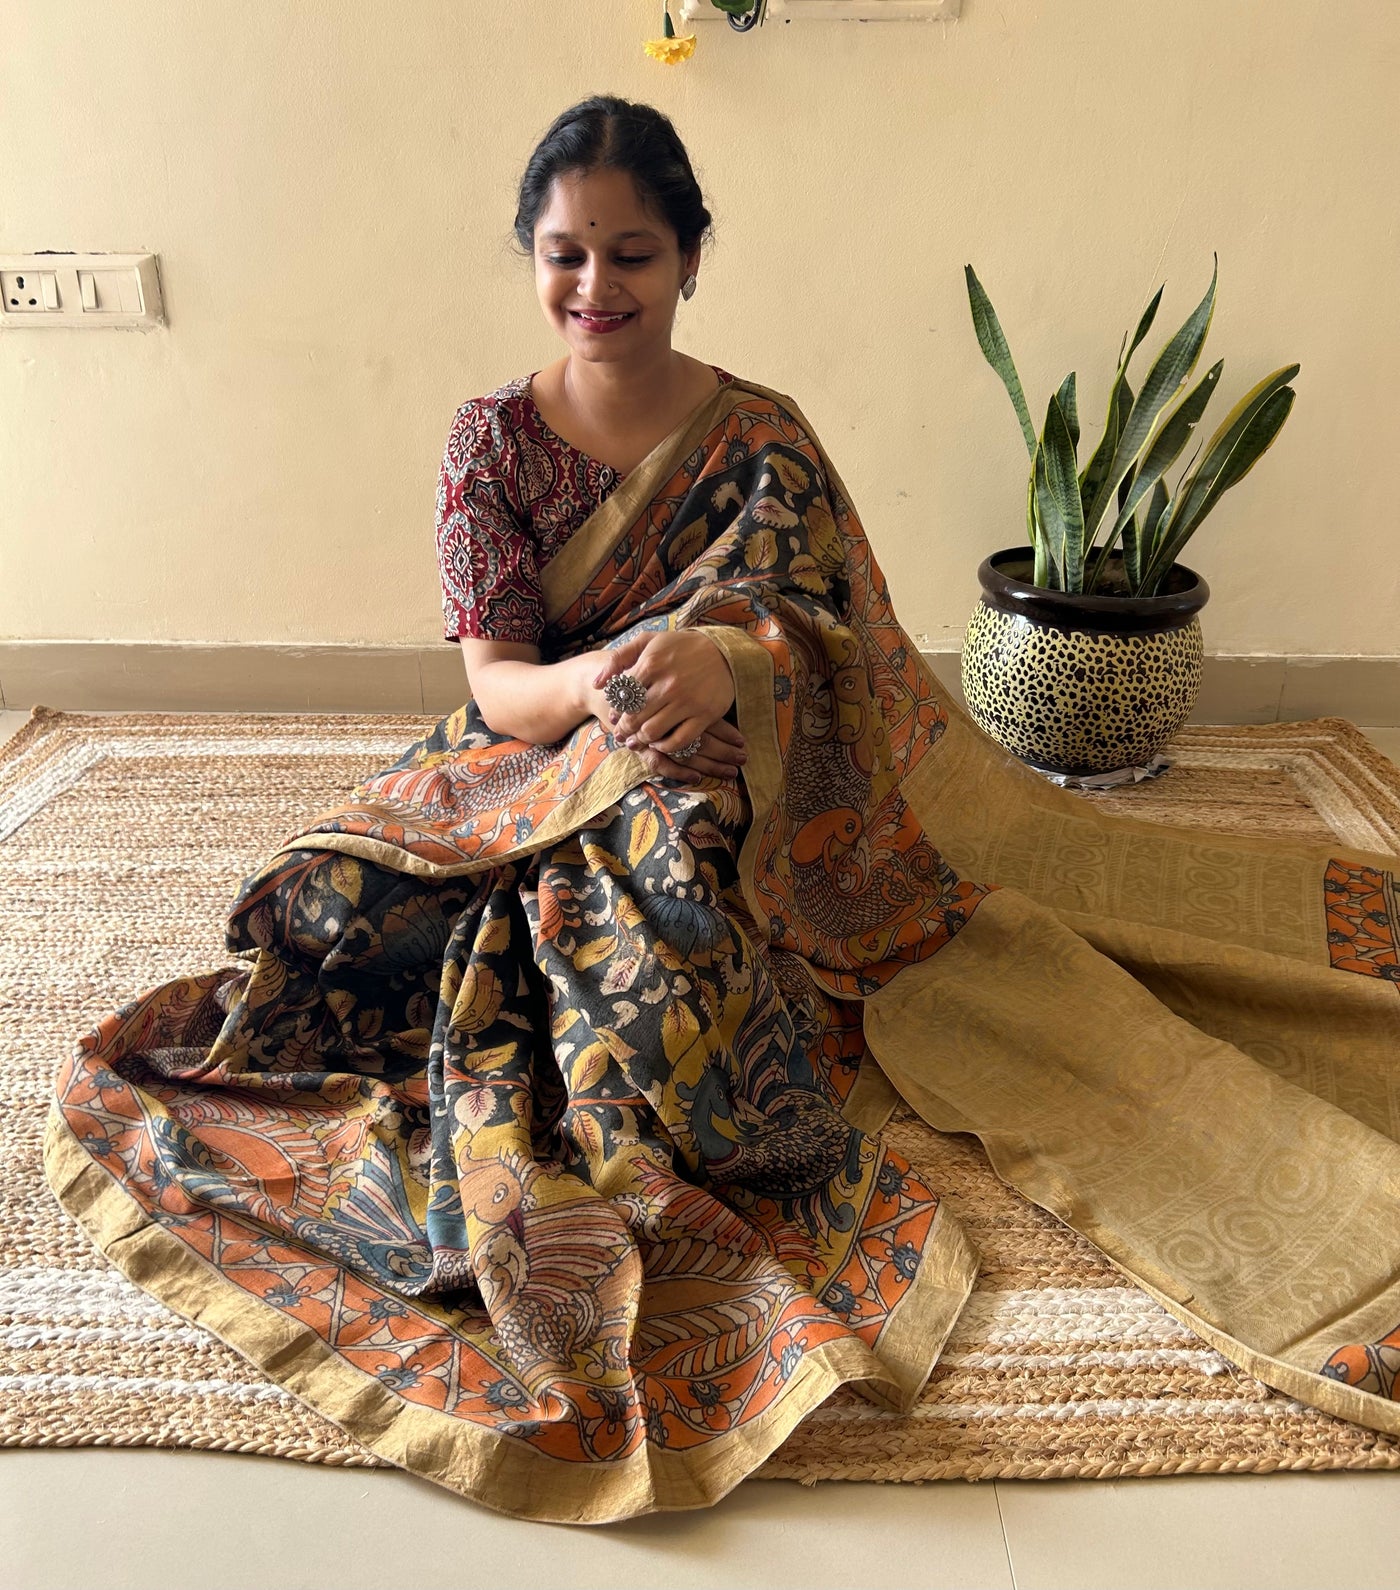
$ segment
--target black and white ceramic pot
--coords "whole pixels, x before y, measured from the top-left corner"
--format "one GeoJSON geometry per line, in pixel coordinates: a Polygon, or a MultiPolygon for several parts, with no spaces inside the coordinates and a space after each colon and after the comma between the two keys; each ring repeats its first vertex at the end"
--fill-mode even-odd
{"type": "MultiPolygon", "coordinates": [[[[966,629],[961,662],[962,685],[970,714],[984,731],[1027,763],[1045,772],[1086,777],[1146,766],[1187,721],[1199,693],[1204,646],[1198,615],[1210,595],[1205,579],[1181,565],[1173,565],[1158,596],[1083,595],[1043,589],[1033,585],[1033,549],[1020,546],[995,553],[978,568],[982,597],[966,629]]],[[[1113,553],[1100,585],[1105,591],[1124,588],[1120,552],[1113,553]]]]}

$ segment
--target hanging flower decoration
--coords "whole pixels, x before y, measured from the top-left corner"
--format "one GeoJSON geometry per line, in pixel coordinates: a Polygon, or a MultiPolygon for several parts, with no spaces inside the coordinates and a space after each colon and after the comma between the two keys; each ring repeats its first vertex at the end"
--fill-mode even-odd
{"type": "MultiPolygon", "coordinates": [[[[643,48],[648,55],[669,65],[677,64],[694,53],[696,39],[694,35],[676,37],[669,11],[669,0],[663,0],[663,38],[644,41],[643,48]]],[[[725,13],[731,27],[738,31],[749,31],[756,25],[762,25],[768,0],[709,0],[717,9],[725,13]]]]}
{"type": "Polygon", "coordinates": [[[643,49],[650,56],[668,65],[677,64],[693,54],[696,42],[695,35],[676,38],[667,3],[663,3],[664,38],[644,41],[643,49]]]}

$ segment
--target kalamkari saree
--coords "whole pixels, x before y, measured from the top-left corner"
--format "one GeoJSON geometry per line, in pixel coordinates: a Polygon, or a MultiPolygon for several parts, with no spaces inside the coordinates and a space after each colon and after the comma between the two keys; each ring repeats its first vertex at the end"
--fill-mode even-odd
{"type": "Polygon", "coordinates": [[[917,1399],[974,1282],[978,1256],[938,1196],[879,1137],[898,1094],[939,1131],[975,1133],[1003,1179],[1093,1241],[1122,1271],[1233,1362],[1285,1393],[1377,1430],[1400,1434],[1400,981],[1393,858],[1334,846],[1218,836],[1122,819],[1052,786],[1002,752],[945,699],[902,628],[848,492],[795,402],[739,378],[713,393],[636,468],[544,569],[546,661],[661,626],[704,625],[731,665],[749,758],[740,785],[660,781],[592,719],[556,746],[534,746],[490,732],[470,701],[336,806],[307,820],[243,883],[226,924],[232,966],[171,979],[106,1016],[59,1070],[45,1153],[53,1192],[125,1274],[392,1463],[511,1515],[590,1523],[715,1502],[843,1382],[901,1410],[917,1399]]]}

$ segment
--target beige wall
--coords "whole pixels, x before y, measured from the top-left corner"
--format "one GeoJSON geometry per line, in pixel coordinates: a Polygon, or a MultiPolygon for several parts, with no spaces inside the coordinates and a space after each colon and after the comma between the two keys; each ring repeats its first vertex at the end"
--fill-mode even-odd
{"type": "Polygon", "coordinates": [[[675,345],[796,397],[840,468],[888,574],[902,622],[929,648],[955,646],[976,593],[976,562],[1022,536],[1025,453],[1007,400],[972,336],[961,267],[972,260],[1003,318],[1034,409],[1077,367],[1090,442],[1097,436],[1118,339],[1155,283],[1168,282],[1153,352],[1205,290],[1215,248],[1222,274],[1208,355],[1227,358],[1219,410],[1275,365],[1301,360],[1297,406],[1275,449],[1209,519],[1187,558],[1213,585],[1204,623],[1211,652],[1390,655],[1400,652],[1400,532],[1390,462],[1400,424],[1400,160],[1394,104],[1400,73],[1400,8],[1386,0],[968,0],[958,24],[771,23],[748,37],[703,23],[695,58],[667,69],[639,50],[659,28],[658,0],[410,0],[410,4],[0,0],[0,125],[4,138],[0,251],[144,249],[159,253],[170,324],[156,334],[8,331],[0,336],[0,638],[429,643],[441,632],[432,533],[437,464],[454,407],[560,351],[506,242],[520,167],[554,113],[600,89],[649,100],[672,115],[695,160],[719,233],[693,302],[679,306],[675,345]]]}

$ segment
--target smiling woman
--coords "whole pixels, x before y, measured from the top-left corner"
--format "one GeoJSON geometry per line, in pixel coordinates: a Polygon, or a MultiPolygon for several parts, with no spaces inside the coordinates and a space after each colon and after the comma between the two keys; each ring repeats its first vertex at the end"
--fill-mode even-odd
{"type": "Polygon", "coordinates": [[[1178,1318],[1262,1381],[1356,1421],[1399,1434],[1400,963],[1393,858],[1337,846],[1228,838],[1110,818],[1021,767],[947,702],[894,614],[887,585],[836,466],[791,397],[673,350],[672,318],[710,220],[673,127],[652,108],[598,96],[561,114],[529,161],[516,225],[563,360],[463,405],[452,422],[438,485],[438,539],[447,637],[463,646],[472,699],[293,835],[241,884],[225,942],[246,964],[170,980],[109,1013],[61,1067],[45,1152],[50,1185],[118,1267],[393,1463],[512,1515],[590,1523],[715,1502],[844,1382],[902,1410],[918,1399],[973,1285],[978,1257],[948,1206],[880,1135],[898,1090],[933,1127],[980,1135],[999,1174],[1074,1227],[1178,1318]]]}

